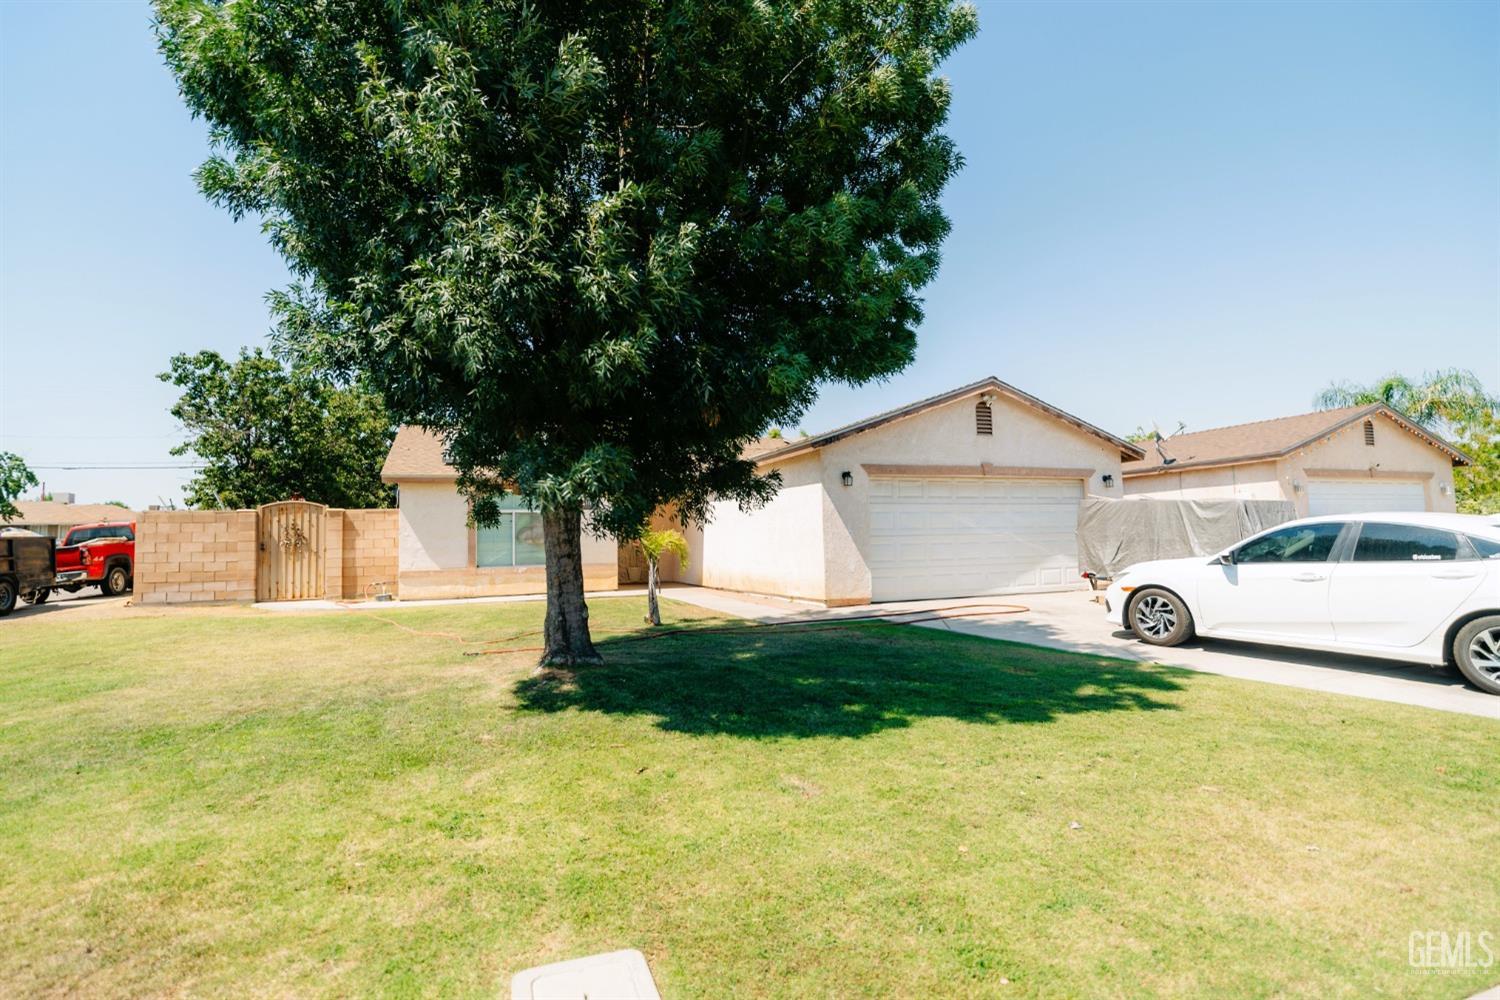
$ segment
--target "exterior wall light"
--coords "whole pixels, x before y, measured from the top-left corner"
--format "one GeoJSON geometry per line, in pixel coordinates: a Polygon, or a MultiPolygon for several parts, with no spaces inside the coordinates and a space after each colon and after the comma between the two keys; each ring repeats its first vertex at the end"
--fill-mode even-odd
{"type": "Polygon", "coordinates": [[[846,470],[841,473],[841,482],[844,487],[851,487],[853,484],[853,479],[852,472],[846,470]]]}
{"type": "Polygon", "coordinates": [[[1302,489],[1302,485],[1301,481],[1297,479],[1293,479],[1291,483],[1294,492],[1300,492],[1302,489]]]}
{"type": "Polygon", "coordinates": [[[1449,494],[1450,490],[1449,484],[1445,483],[1440,483],[1439,487],[1440,493],[1445,496],[1449,494]]]}
{"type": "Polygon", "coordinates": [[[1107,473],[1102,475],[1102,483],[1106,488],[1114,486],[1114,475],[1107,473]]]}

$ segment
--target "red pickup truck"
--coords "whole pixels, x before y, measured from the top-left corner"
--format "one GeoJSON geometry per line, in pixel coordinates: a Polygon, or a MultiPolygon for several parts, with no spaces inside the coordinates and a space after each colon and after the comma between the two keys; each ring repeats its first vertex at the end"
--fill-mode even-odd
{"type": "Polygon", "coordinates": [[[104,596],[117,596],[132,587],[135,550],[135,523],[122,521],[79,525],[71,528],[56,549],[57,586],[69,592],[75,592],[85,586],[99,586],[104,596]]]}

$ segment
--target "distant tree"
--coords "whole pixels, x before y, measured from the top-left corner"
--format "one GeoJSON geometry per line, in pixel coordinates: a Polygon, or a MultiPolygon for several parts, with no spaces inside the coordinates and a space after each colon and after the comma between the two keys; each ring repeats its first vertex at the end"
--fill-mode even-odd
{"type": "Polygon", "coordinates": [[[191,438],[171,451],[175,455],[195,454],[207,463],[188,484],[185,499],[189,506],[208,509],[252,507],[298,495],[329,506],[354,508],[388,506],[393,500],[393,489],[380,482],[380,469],[395,432],[395,424],[378,396],[356,385],[340,386],[317,374],[290,366],[258,349],[230,361],[213,351],[173,356],[169,370],[158,377],[183,391],[170,412],[181,421],[191,438]]]}
{"type": "Polygon", "coordinates": [[[689,559],[689,551],[684,535],[674,530],[666,529],[657,531],[647,530],[642,533],[639,540],[648,563],[647,591],[648,621],[653,625],[660,625],[661,621],[658,603],[659,575],[659,561],[662,555],[675,554],[678,558],[681,566],[686,567],[689,559]]]}
{"type": "MultiPolygon", "coordinates": [[[[1169,435],[1163,435],[1154,423],[1152,428],[1148,430],[1142,425],[1138,425],[1134,431],[1126,435],[1126,440],[1132,443],[1138,443],[1162,440],[1167,440],[1169,435]]],[[[1180,421],[1169,436],[1175,436],[1182,433],[1186,430],[1186,424],[1180,421]]]]}
{"type": "Polygon", "coordinates": [[[38,484],[38,479],[19,455],[9,452],[0,452],[0,520],[9,521],[20,516],[20,510],[13,504],[26,490],[38,484]]]}
{"type": "Polygon", "coordinates": [[[1369,384],[1346,382],[1332,384],[1315,398],[1314,404],[1319,410],[1383,403],[1435,431],[1456,432],[1486,414],[1493,414],[1500,406],[1500,399],[1489,392],[1476,374],[1471,371],[1454,368],[1424,373],[1420,379],[1411,379],[1395,372],[1369,384]]]}
{"type": "Polygon", "coordinates": [[[106,505],[114,506],[125,509],[129,509],[128,505],[122,501],[116,500],[106,501],[106,505]]]}
{"type": "Polygon", "coordinates": [[[1500,420],[1494,412],[1489,412],[1468,423],[1457,443],[1473,461],[1471,466],[1454,469],[1457,506],[1460,512],[1480,514],[1500,514],[1500,420]]]}
{"type": "Polygon", "coordinates": [[[597,663],[583,593],[581,523],[625,541],[665,502],[699,522],[716,500],[763,504],[779,483],[740,454],[769,425],[792,426],[825,381],[856,385],[902,370],[913,358],[922,287],[934,277],[948,226],[939,198],[961,161],[944,128],[951,96],[937,65],[978,28],[974,8],[944,0],[849,0],[536,3],[531,0],[406,0],[400,3],[309,3],[304,0],[155,0],[159,45],[192,112],[207,119],[218,152],[197,174],[205,195],[234,214],[259,216],[300,283],[273,300],[283,339],[320,365],[364,374],[401,419],[439,433],[478,523],[498,520],[500,495],[511,490],[538,504],[544,521],[547,591],[543,664],[597,663]]]}

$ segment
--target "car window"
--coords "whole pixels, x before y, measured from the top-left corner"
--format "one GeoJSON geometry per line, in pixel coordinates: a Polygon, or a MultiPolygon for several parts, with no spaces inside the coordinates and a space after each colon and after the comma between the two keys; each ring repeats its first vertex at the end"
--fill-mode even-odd
{"type": "Polygon", "coordinates": [[[100,526],[95,527],[76,529],[68,535],[65,544],[73,545],[102,538],[122,538],[133,541],[134,537],[133,531],[127,526],[100,526]]]}
{"type": "Polygon", "coordinates": [[[1352,558],[1355,562],[1418,562],[1451,561],[1459,558],[1460,544],[1458,536],[1452,532],[1415,525],[1375,523],[1365,523],[1361,528],[1352,558]]]}
{"type": "Polygon", "coordinates": [[[1339,521],[1318,524],[1300,525],[1276,530],[1250,542],[1235,551],[1234,563],[1322,562],[1328,560],[1342,527],[1339,521]]]}
{"type": "Polygon", "coordinates": [[[1466,536],[1480,559],[1500,559],[1500,541],[1474,536],[1466,536]]]}

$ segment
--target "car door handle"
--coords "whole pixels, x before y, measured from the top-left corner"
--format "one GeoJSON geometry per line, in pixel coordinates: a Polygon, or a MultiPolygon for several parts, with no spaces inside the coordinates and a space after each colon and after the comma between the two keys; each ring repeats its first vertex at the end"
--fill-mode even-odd
{"type": "Polygon", "coordinates": [[[1319,582],[1327,579],[1326,575],[1311,573],[1303,573],[1290,578],[1296,582],[1319,582]]]}
{"type": "Polygon", "coordinates": [[[1436,579],[1451,580],[1459,580],[1475,578],[1478,574],[1474,573],[1452,572],[1446,573],[1435,573],[1431,576],[1436,579]]]}

